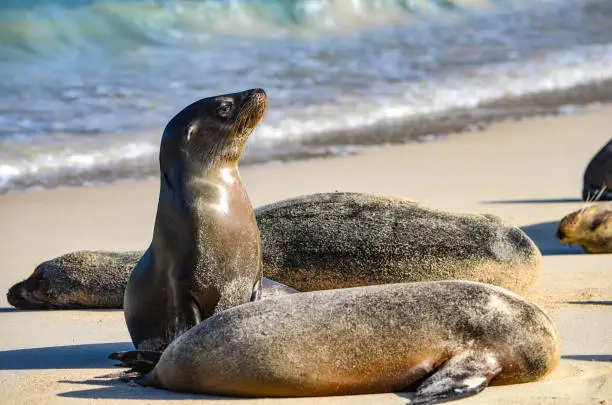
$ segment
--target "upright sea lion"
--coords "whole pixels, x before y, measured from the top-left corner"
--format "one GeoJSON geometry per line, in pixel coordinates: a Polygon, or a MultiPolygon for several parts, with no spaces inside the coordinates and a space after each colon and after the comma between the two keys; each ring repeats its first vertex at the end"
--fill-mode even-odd
{"type": "Polygon", "coordinates": [[[180,392],[253,397],[290,397],[365,394],[401,391],[416,388],[416,393],[410,404],[431,404],[474,395],[487,386],[524,383],[539,380],[554,370],[560,358],[560,339],[552,319],[536,305],[502,288],[468,281],[444,281],[438,282],[395,284],[303,293],[240,305],[205,320],[173,341],[165,350],[152,370],[136,380],[141,384],[180,392]]]}
{"type": "MultiPolygon", "coordinates": [[[[529,237],[517,227],[506,224],[497,216],[453,213],[432,209],[408,200],[360,193],[321,193],[302,196],[255,208],[255,212],[262,240],[264,275],[301,291],[305,291],[386,283],[462,279],[491,283],[521,294],[533,287],[541,272],[541,254],[529,237]]],[[[123,280],[122,289],[127,281],[130,267],[120,264],[121,254],[99,251],[82,251],[58,257],[40,264],[29,279],[15,285],[8,294],[9,303],[20,308],[48,302],[50,307],[62,307],[70,296],[74,306],[91,307],[96,302],[103,302],[118,308],[122,306],[121,298],[115,301],[90,299],[98,293],[98,282],[123,280]]],[[[139,252],[126,252],[123,261],[136,263],[139,252]]],[[[107,296],[122,297],[118,292],[107,296]]],[[[108,288],[120,288],[118,283],[108,288]]]]}
{"type": "Polygon", "coordinates": [[[559,241],[564,244],[573,244],[581,246],[588,253],[612,253],[612,202],[602,202],[593,204],[580,210],[571,213],[565,216],[559,223],[556,236],[559,241]]]}
{"type": "Polygon", "coordinates": [[[186,107],[170,120],[163,133],[160,150],[160,192],[152,242],[130,275],[124,295],[124,314],[132,341],[138,350],[161,351],[175,338],[202,320],[228,308],[260,298],[262,273],[260,237],[253,209],[238,170],[238,161],[250,134],[263,116],[267,102],[266,93],[260,88],[246,91],[201,99],[186,107]]]}
{"type": "Polygon", "coordinates": [[[612,139],[605,145],[597,153],[588,164],[584,174],[584,178],[582,198],[586,201],[592,200],[595,196],[599,196],[598,199],[604,201],[612,201],[612,139]]]}

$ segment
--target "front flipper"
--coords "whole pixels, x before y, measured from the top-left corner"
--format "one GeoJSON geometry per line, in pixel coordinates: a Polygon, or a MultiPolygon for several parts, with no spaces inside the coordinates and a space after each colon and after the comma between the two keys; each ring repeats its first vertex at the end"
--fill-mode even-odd
{"type": "Polygon", "coordinates": [[[263,288],[261,279],[260,279],[255,282],[255,283],[252,290],[252,294],[250,300],[251,301],[256,301],[260,300],[263,288]]]}
{"type": "Polygon", "coordinates": [[[475,395],[485,389],[492,378],[502,370],[496,359],[491,353],[477,353],[470,351],[455,356],[450,359],[418,386],[414,397],[408,405],[432,405],[451,401],[475,395]]]}
{"type": "Polygon", "coordinates": [[[130,351],[118,352],[110,354],[108,358],[114,360],[120,361],[120,363],[114,366],[129,368],[131,369],[125,373],[137,372],[136,373],[144,374],[150,371],[154,368],[162,354],[161,352],[149,351],[134,351],[130,351]]]}

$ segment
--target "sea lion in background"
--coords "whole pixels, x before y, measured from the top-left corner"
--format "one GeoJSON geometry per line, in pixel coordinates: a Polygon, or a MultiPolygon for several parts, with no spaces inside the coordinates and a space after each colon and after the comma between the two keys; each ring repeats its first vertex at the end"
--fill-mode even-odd
{"type": "Polygon", "coordinates": [[[403,391],[416,388],[416,394],[409,404],[433,404],[475,395],[489,385],[519,384],[539,380],[554,370],[559,361],[561,351],[559,334],[551,318],[536,305],[504,289],[485,284],[466,281],[444,281],[439,282],[393,284],[303,293],[249,303],[225,311],[205,320],[173,341],[161,355],[156,364],[148,364],[149,373],[135,380],[141,384],[179,392],[254,397],[293,397],[366,394],[403,391]]]}
{"type": "Polygon", "coordinates": [[[250,134],[263,117],[267,102],[266,93],[261,88],[201,99],[186,107],[169,121],[162,136],[159,156],[161,181],[158,206],[151,245],[143,255],[129,277],[124,295],[124,315],[131,338],[138,351],[161,351],[175,338],[201,321],[218,312],[260,298],[262,275],[260,236],[252,206],[239,174],[238,162],[250,134]]]}
{"type": "Polygon", "coordinates": [[[105,251],[79,251],[65,254],[39,264],[28,278],[12,286],[7,293],[7,301],[12,305],[18,308],[29,309],[72,309],[95,308],[123,308],[123,303],[125,288],[131,272],[142,256],[144,251],[115,252],[105,251]]]}
{"type": "MultiPolygon", "coordinates": [[[[12,286],[8,291],[7,299],[10,304],[18,308],[29,309],[73,309],[96,308],[123,308],[123,302],[126,284],[131,271],[145,251],[116,252],[104,251],[79,251],[63,255],[39,264],[29,278],[12,286]]],[[[261,299],[275,298],[280,295],[298,292],[294,289],[263,277],[261,299]]]]}
{"type": "Polygon", "coordinates": [[[265,276],[301,291],[308,291],[392,283],[463,279],[493,284],[521,294],[533,287],[540,275],[542,256],[532,240],[519,228],[504,223],[499,217],[488,214],[460,214],[433,209],[406,199],[380,196],[363,193],[323,193],[298,197],[259,207],[256,212],[262,238],[265,276]]]}
{"type": "Polygon", "coordinates": [[[612,253],[612,202],[602,202],[593,204],[582,209],[571,213],[567,215],[560,221],[556,235],[560,243],[567,244],[573,244],[581,246],[588,253],[612,253]]]}
{"type": "Polygon", "coordinates": [[[586,201],[592,200],[595,196],[599,195],[598,200],[607,201],[612,201],[612,139],[605,145],[597,153],[588,164],[584,174],[582,199],[586,201]]]}
{"type": "MultiPolygon", "coordinates": [[[[360,193],[322,193],[302,196],[254,208],[262,240],[264,275],[298,290],[305,291],[387,283],[461,279],[491,283],[522,294],[535,284],[541,272],[541,254],[529,237],[517,227],[504,224],[499,217],[492,215],[459,214],[432,209],[408,200],[360,193]]],[[[97,282],[123,280],[123,289],[129,274],[128,266],[114,265],[122,254],[135,265],[140,252],[113,253],[101,251],[83,251],[69,254],[41,263],[30,278],[14,286],[7,296],[11,305],[28,309],[28,304],[40,306],[41,302],[49,302],[48,307],[65,307],[66,297],[73,297],[72,307],[92,307],[94,300],[87,297],[98,295],[97,282]],[[45,285],[52,285],[48,293],[42,290],[45,285]],[[69,273],[58,277],[58,272],[69,273]],[[36,280],[47,279],[44,283],[36,280]]],[[[116,299],[111,307],[122,308],[122,300],[116,299]]],[[[120,297],[119,292],[107,296],[120,297]]]]}

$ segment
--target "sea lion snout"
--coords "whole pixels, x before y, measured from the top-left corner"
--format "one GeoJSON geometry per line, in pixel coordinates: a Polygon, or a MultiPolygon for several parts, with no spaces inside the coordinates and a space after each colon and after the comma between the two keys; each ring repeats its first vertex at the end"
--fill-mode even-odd
{"type": "Polygon", "coordinates": [[[11,305],[18,308],[23,308],[27,304],[23,296],[22,292],[23,286],[23,281],[12,286],[8,291],[7,296],[7,300],[9,303],[11,305]]]}
{"type": "Polygon", "coordinates": [[[255,89],[247,90],[241,93],[236,93],[241,95],[239,118],[241,126],[240,131],[244,131],[246,129],[253,129],[259,122],[262,119],[267,106],[267,95],[264,89],[256,88],[255,89]]]}
{"type": "Polygon", "coordinates": [[[258,105],[264,105],[264,107],[267,103],[267,95],[264,89],[258,88],[249,91],[249,99],[251,100],[258,105]]]}
{"type": "Polygon", "coordinates": [[[563,230],[559,229],[558,229],[556,234],[556,238],[560,241],[563,241],[567,236],[563,230]]]}
{"type": "Polygon", "coordinates": [[[50,305],[46,305],[35,298],[34,294],[37,294],[41,288],[35,274],[27,279],[18,283],[17,283],[10,288],[7,293],[7,300],[9,304],[17,308],[28,309],[32,309],[43,308],[50,305]]]}
{"type": "Polygon", "coordinates": [[[566,215],[559,223],[556,235],[557,240],[561,243],[566,244],[575,244],[580,246],[586,251],[590,253],[608,253],[612,252],[612,202],[599,202],[566,215]]]}
{"type": "Polygon", "coordinates": [[[243,92],[247,99],[251,99],[251,98],[256,100],[259,102],[263,102],[267,101],[267,95],[264,89],[260,88],[255,88],[253,89],[247,90],[243,92]]]}

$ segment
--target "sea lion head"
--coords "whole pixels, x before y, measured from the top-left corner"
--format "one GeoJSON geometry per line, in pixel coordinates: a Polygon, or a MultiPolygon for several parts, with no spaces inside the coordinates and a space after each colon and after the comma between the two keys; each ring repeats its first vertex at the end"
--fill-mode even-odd
{"type": "Polygon", "coordinates": [[[62,287],[63,283],[61,276],[55,280],[52,278],[58,274],[50,274],[46,270],[46,262],[36,267],[32,275],[26,279],[14,285],[8,290],[7,297],[8,302],[15,307],[26,309],[36,309],[55,308],[57,303],[65,301],[60,296],[58,289],[53,287],[56,284],[62,287]]]}
{"type": "Polygon", "coordinates": [[[253,130],[263,117],[267,104],[267,97],[264,90],[258,88],[235,93],[219,95],[199,100],[186,107],[170,120],[165,129],[162,138],[160,152],[160,165],[163,173],[166,169],[179,167],[184,171],[200,173],[211,168],[236,165],[242,153],[247,140],[253,130]]]}
{"type": "Polygon", "coordinates": [[[597,203],[566,215],[559,223],[556,236],[560,243],[567,244],[574,244],[582,246],[588,253],[597,253],[612,252],[612,203],[597,203]]]}

